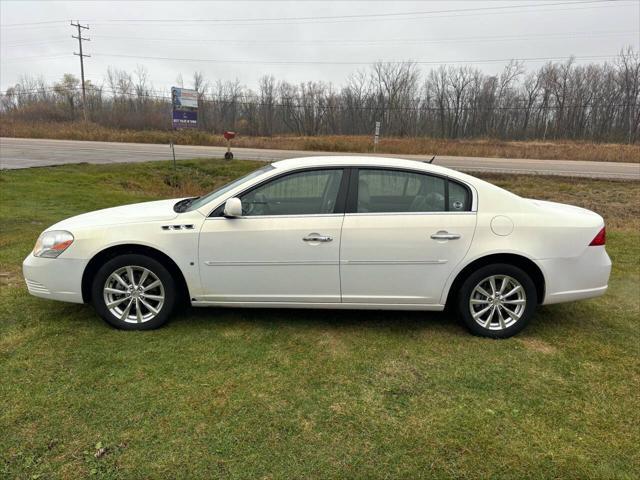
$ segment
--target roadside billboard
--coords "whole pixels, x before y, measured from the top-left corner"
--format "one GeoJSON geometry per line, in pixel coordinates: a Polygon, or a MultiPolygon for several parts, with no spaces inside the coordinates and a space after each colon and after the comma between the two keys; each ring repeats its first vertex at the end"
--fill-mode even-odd
{"type": "Polygon", "coordinates": [[[197,123],[198,95],[196,90],[187,89],[176,87],[171,87],[172,109],[172,125],[174,129],[185,128],[197,128],[197,123]]]}

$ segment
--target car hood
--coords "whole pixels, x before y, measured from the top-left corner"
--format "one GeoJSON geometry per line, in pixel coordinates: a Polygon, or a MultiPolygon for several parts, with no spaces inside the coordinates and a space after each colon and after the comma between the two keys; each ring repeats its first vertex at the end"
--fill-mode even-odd
{"type": "Polygon", "coordinates": [[[68,230],[76,228],[104,226],[157,221],[168,221],[176,218],[178,214],[173,209],[174,204],[181,199],[164,200],[155,201],[126,205],[94,211],[69,218],[57,223],[47,230],[57,230],[61,229],[68,230]]]}

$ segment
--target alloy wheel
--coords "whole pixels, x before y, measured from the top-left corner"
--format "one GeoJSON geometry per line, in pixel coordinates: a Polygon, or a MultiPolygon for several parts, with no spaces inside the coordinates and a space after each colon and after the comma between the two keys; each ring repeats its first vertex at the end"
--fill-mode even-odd
{"type": "Polygon", "coordinates": [[[480,281],[473,289],[469,301],[470,313],[477,324],[486,329],[493,330],[504,330],[510,327],[520,320],[525,311],[527,300],[525,290],[521,284],[513,277],[506,275],[492,275],[480,281]]]}
{"type": "Polygon", "coordinates": [[[107,279],[103,288],[103,296],[106,307],[119,320],[129,323],[143,323],[154,319],[160,311],[165,301],[165,293],[164,286],[156,274],[144,267],[131,265],[118,268],[107,279]]]}

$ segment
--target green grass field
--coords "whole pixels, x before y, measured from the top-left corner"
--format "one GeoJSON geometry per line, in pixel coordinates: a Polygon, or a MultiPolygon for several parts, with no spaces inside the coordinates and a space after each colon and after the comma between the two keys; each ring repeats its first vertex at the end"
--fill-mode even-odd
{"type": "Polygon", "coordinates": [[[20,264],[43,229],[58,220],[85,211],[114,205],[202,192],[258,166],[255,162],[184,161],[175,176],[167,163],[104,166],[82,165],[0,172],[0,274],[0,476],[4,478],[420,478],[573,478],[634,479],[640,477],[640,248],[638,184],[554,178],[491,176],[486,178],[523,195],[579,204],[600,212],[608,222],[608,250],[615,264],[608,294],[596,300],[541,308],[528,329],[516,338],[499,342],[473,337],[444,313],[187,309],[164,329],[148,332],[123,332],[111,329],[87,306],[51,302],[28,296],[20,275],[20,264]]]}

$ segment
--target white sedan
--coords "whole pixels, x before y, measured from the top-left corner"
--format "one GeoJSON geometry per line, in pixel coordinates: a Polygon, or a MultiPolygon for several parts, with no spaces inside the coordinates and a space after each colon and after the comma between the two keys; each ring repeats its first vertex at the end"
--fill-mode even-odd
{"type": "Polygon", "coordinates": [[[166,323],[178,302],[185,301],[195,306],[325,308],[440,311],[451,306],[472,333],[498,339],[512,336],[527,326],[537,306],[601,296],[606,290],[612,264],[605,250],[605,228],[602,216],[578,207],[520,197],[477,178],[434,165],[401,159],[338,156],[284,160],[265,166],[202,197],[157,201],[100,210],[63,220],[41,234],[32,253],[24,260],[23,273],[30,293],[39,297],[78,303],[91,302],[99,314],[112,326],[132,330],[153,329],[166,323]]]}

